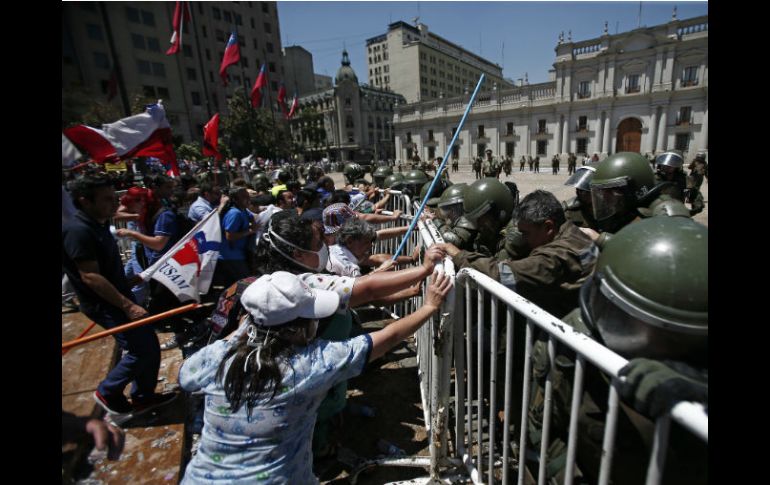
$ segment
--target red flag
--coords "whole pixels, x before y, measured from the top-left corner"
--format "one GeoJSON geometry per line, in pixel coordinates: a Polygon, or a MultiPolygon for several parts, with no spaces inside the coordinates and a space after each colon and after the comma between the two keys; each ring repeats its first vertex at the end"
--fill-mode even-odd
{"type": "Polygon", "coordinates": [[[122,119],[110,124],[104,124],[101,129],[93,128],[83,125],[78,125],[64,130],[64,134],[72,143],[88,152],[96,163],[115,162],[141,156],[159,158],[168,165],[170,174],[179,175],[176,157],[173,148],[172,131],[161,102],[147,106],[146,112],[122,119]]]}
{"type": "Polygon", "coordinates": [[[202,151],[204,156],[214,156],[217,161],[221,160],[222,156],[218,150],[218,135],[219,115],[217,112],[208,123],[204,127],[204,139],[202,151]]]}
{"type": "Polygon", "coordinates": [[[295,113],[298,108],[298,100],[296,92],[295,92],[292,104],[289,112],[287,118],[290,119],[294,116],[295,113]]]}
{"type": "Polygon", "coordinates": [[[231,65],[236,64],[241,60],[239,46],[236,33],[232,32],[228,41],[226,47],[220,68],[220,76],[222,79],[225,86],[227,85],[226,69],[231,65]]]}
{"type": "Polygon", "coordinates": [[[189,22],[191,18],[189,8],[188,2],[178,1],[176,3],[172,24],[173,28],[173,33],[170,41],[172,45],[167,51],[165,55],[171,55],[176,54],[179,50],[181,45],[184,22],[189,22]]]}
{"type": "Polygon", "coordinates": [[[281,82],[277,97],[278,103],[285,117],[288,119],[286,103],[285,101],[286,95],[286,90],[283,82],[281,82]]]}
{"type": "Polygon", "coordinates": [[[260,71],[251,92],[251,96],[252,106],[256,108],[261,105],[262,89],[263,87],[267,86],[267,76],[265,68],[265,64],[263,64],[260,69],[260,71]]]}

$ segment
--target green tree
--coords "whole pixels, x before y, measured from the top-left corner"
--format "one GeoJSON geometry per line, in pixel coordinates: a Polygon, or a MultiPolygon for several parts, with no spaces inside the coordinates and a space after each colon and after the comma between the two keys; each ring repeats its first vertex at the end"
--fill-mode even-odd
{"type": "Polygon", "coordinates": [[[176,156],[181,159],[198,161],[204,158],[201,151],[201,145],[197,142],[190,142],[192,143],[182,144],[175,148],[176,156]]]}
{"type": "Polygon", "coordinates": [[[114,122],[122,117],[122,112],[117,102],[107,102],[105,97],[100,94],[94,93],[92,89],[81,85],[71,85],[62,90],[62,129],[71,126],[81,124],[97,127],[101,127],[102,124],[114,122]]]}
{"type": "Polygon", "coordinates": [[[228,102],[228,115],[222,117],[220,128],[220,140],[224,140],[232,156],[242,158],[252,154],[259,156],[273,158],[279,158],[289,156],[291,149],[291,140],[287,133],[285,124],[279,121],[281,114],[273,115],[269,109],[253,109],[244,89],[239,87],[235,89],[233,95],[228,102]]]}

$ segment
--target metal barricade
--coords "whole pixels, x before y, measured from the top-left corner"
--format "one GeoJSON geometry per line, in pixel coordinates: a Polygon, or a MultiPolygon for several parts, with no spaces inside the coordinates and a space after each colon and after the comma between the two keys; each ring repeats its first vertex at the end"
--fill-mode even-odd
{"type": "MultiPolygon", "coordinates": [[[[416,336],[419,385],[430,449],[430,457],[386,458],[368,461],[351,473],[351,484],[363,469],[377,465],[429,467],[431,480],[448,483],[460,477],[451,474],[459,469],[474,483],[513,483],[511,471],[517,471],[517,484],[524,484],[526,467],[521,465],[527,450],[528,409],[532,371],[531,357],[535,330],[547,333],[547,347],[550,364],[554,363],[557,342],[575,352],[576,356],[566,458],[566,485],[573,483],[573,471],[576,467],[577,418],[583,392],[583,381],[587,365],[592,365],[610,378],[608,407],[598,484],[608,484],[615,447],[615,435],[619,412],[619,400],[616,387],[619,369],[627,364],[627,360],[480,272],[466,268],[457,272],[453,289],[439,313],[419,329],[416,336]],[[515,313],[525,316],[523,353],[523,358],[514,369],[515,313]],[[515,429],[514,403],[521,403],[519,427],[515,429]],[[522,372],[521,387],[516,388],[511,377],[516,372],[522,372]],[[505,316],[505,327],[501,330],[498,323],[500,314],[505,316]],[[505,341],[501,347],[499,336],[503,331],[505,341]],[[498,417],[499,411],[503,411],[501,424],[498,417]],[[502,434],[502,443],[497,443],[498,435],[502,434]],[[498,391],[503,402],[498,406],[498,391]],[[502,433],[496,431],[500,424],[502,433]]],[[[669,414],[656,422],[647,475],[647,484],[657,484],[661,481],[668,444],[668,432],[671,418],[708,444],[708,418],[701,404],[683,402],[676,405],[669,414]]],[[[403,251],[408,255],[418,244],[425,248],[443,240],[431,221],[419,221],[403,251]]],[[[553,387],[549,373],[545,387],[545,405],[539,456],[546,456],[551,431],[553,387]]],[[[414,210],[408,196],[392,191],[389,210],[402,210],[404,215],[388,226],[407,225],[414,210]]],[[[421,305],[424,289],[423,294],[390,307],[393,318],[409,314],[421,305]]],[[[398,247],[398,239],[376,242],[375,251],[392,254],[398,247]]],[[[450,258],[436,267],[455,278],[455,271],[450,258]]],[[[546,460],[539,460],[538,483],[545,484],[546,460]]]]}
{"type": "MultiPolygon", "coordinates": [[[[480,272],[466,268],[457,272],[455,305],[453,313],[455,374],[453,410],[456,458],[462,459],[473,483],[511,483],[510,470],[518,469],[518,484],[525,483],[525,467],[522,462],[527,453],[528,406],[530,401],[532,368],[530,360],[535,330],[546,331],[548,355],[551,368],[554,364],[556,342],[575,352],[576,356],[566,458],[566,484],[572,484],[577,442],[577,418],[583,391],[583,382],[586,364],[591,364],[610,377],[609,397],[598,484],[608,484],[612,463],[619,409],[617,386],[618,372],[628,361],[480,272]],[[514,313],[526,316],[522,389],[513,389],[514,313]],[[498,337],[498,315],[505,311],[504,375],[498,376],[498,349],[502,350],[498,337]],[[497,441],[498,409],[497,390],[499,382],[504,382],[503,429],[502,451],[497,441]],[[518,430],[511,434],[513,406],[516,401],[521,402],[521,418],[518,430]],[[485,327],[485,299],[489,298],[489,329],[485,327]],[[477,307],[475,318],[473,312],[474,292],[477,307]],[[488,359],[490,377],[484,375],[488,359]],[[511,451],[516,451],[516,460],[511,455],[511,451]]],[[[660,484],[667,447],[669,416],[657,420],[647,476],[647,484],[660,484]]],[[[708,418],[700,404],[679,403],[669,415],[695,435],[708,442],[708,418]]],[[[539,456],[544,457],[548,448],[551,423],[553,383],[549,372],[546,381],[539,456]]],[[[547,459],[539,459],[538,484],[545,484],[547,459]]]]}

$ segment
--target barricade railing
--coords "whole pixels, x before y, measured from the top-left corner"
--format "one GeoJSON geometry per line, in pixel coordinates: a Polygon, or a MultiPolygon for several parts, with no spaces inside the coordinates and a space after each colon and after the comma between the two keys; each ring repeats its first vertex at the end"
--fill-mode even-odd
{"type": "MultiPolygon", "coordinates": [[[[365,469],[379,465],[394,466],[427,467],[430,472],[430,479],[452,484],[464,476],[441,473],[448,465],[460,469],[462,462],[448,458],[448,430],[452,335],[451,310],[454,306],[454,290],[451,290],[440,310],[415,333],[419,385],[425,426],[429,438],[430,456],[388,457],[367,461],[351,472],[351,483],[356,483],[358,473],[365,469]]],[[[444,242],[439,233],[430,221],[420,221],[405,246],[403,254],[411,254],[418,245],[425,249],[437,242],[444,242]]],[[[402,210],[402,217],[382,226],[393,227],[408,225],[415,210],[413,203],[407,195],[397,191],[391,191],[391,197],[386,210],[402,210]]],[[[421,294],[385,309],[395,318],[410,314],[421,306],[428,282],[423,285],[421,294]]],[[[374,252],[394,254],[400,243],[399,238],[375,242],[374,252]]],[[[442,271],[454,279],[454,267],[449,257],[436,265],[436,271],[442,271]]]]}
{"type": "MultiPolygon", "coordinates": [[[[618,372],[628,361],[479,271],[466,268],[456,272],[455,287],[438,313],[415,334],[421,398],[431,457],[392,457],[369,461],[352,474],[352,484],[361,469],[376,465],[429,467],[431,479],[445,481],[447,468],[463,468],[473,483],[512,483],[511,470],[518,472],[517,482],[523,485],[526,471],[523,457],[527,455],[528,408],[530,399],[532,372],[531,357],[535,330],[546,332],[549,363],[554,365],[557,342],[575,352],[576,356],[567,442],[565,484],[573,483],[577,446],[577,418],[583,392],[583,381],[587,365],[592,365],[609,377],[609,397],[598,484],[608,484],[615,447],[615,433],[620,410],[617,389],[618,372]],[[515,313],[525,316],[525,329],[518,329],[524,339],[523,356],[514,367],[515,313]],[[498,338],[501,314],[505,316],[505,340],[502,346],[498,338]],[[521,403],[519,428],[514,427],[514,403],[521,403]],[[521,374],[520,387],[514,387],[513,373],[521,374]],[[501,424],[498,415],[499,411],[503,412],[501,424]],[[502,434],[495,431],[502,424],[502,434]]],[[[708,418],[701,404],[683,402],[677,404],[669,414],[657,420],[647,473],[647,484],[660,484],[665,463],[671,417],[688,431],[708,444],[708,418]]],[[[425,249],[443,240],[432,221],[420,221],[404,248],[404,254],[410,254],[419,243],[425,249]]],[[[553,388],[549,372],[545,387],[545,407],[542,423],[540,456],[546,456],[551,432],[553,388]]],[[[387,210],[402,210],[403,217],[386,225],[394,227],[408,224],[415,208],[407,195],[393,190],[387,210]]],[[[421,305],[425,289],[423,294],[392,306],[389,310],[394,318],[409,314],[421,305]]],[[[398,248],[399,239],[376,242],[375,252],[392,253],[398,248]]],[[[547,460],[539,460],[538,483],[545,484],[547,460]]],[[[455,270],[447,257],[438,269],[455,278],[455,270]]]]}
{"type": "MultiPolygon", "coordinates": [[[[511,483],[510,470],[518,469],[518,484],[525,483],[524,459],[527,455],[528,409],[530,400],[532,372],[531,358],[535,329],[546,332],[549,368],[554,368],[556,342],[565,346],[576,353],[565,470],[565,484],[573,483],[577,445],[577,419],[583,393],[585,366],[590,363],[610,378],[608,406],[598,483],[603,485],[609,482],[619,411],[617,386],[619,369],[628,361],[479,271],[465,268],[457,272],[455,306],[452,314],[454,330],[453,349],[455,372],[453,410],[454,414],[454,457],[461,459],[474,483],[511,483]],[[514,366],[514,313],[522,314],[526,319],[526,330],[521,389],[515,389],[514,366]],[[519,428],[512,433],[513,407],[516,402],[521,402],[521,418],[519,428]],[[500,311],[505,312],[505,338],[504,349],[498,343],[500,311]],[[503,375],[498,377],[498,353],[504,354],[505,364],[503,375]],[[498,413],[503,410],[502,444],[495,428],[500,424],[498,413]],[[504,399],[500,404],[497,394],[504,382],[504,399]]],[[[660,484],[668,443],[669,414],[657,420],[647,474],[647,484],[660,484]]],[[[700,404],[679,402],[669,415],[693,434],[708,442],[708,418],[700,404]]],[[[548,372],[546,379],[539,457],[545,457],[550,443],[553,396],[552,372],[548,372]]],[[[540,458],[537,483],[545,485],[547,460],[540,458]]]]}

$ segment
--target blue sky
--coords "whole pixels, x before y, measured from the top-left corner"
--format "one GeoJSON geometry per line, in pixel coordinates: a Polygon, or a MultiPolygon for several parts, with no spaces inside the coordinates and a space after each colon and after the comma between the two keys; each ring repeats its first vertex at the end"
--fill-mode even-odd
{"type": "MultiPolygon", "coordinates": [[[[300,45],[313,54],[314,69],[316,73],[334,76],[339,67],[344,42],[360,82],[366,82],[367,72],[365,45],[366,39],[386,32],[389,23],[401,20],[411,24],[416,16],[433,32],[503,67],[504,76],[515,80],[528,73],[529,83],[545,82],[554,60],[554,51],[560,31],[572,31],[572,41],[601,37],[606,19],[610,34],[632,30],[638,26],[640,2],[434,2],[430,1],[412,2],[340,2],[328,1],[308,2],[278,1],[282,45],[300,45]]],[[[642,2],[641,26],[651,26],[668,22],[676,4],[677,18],[684,19],[708,14],[707,2],[681,2],[642,2]]]]}

